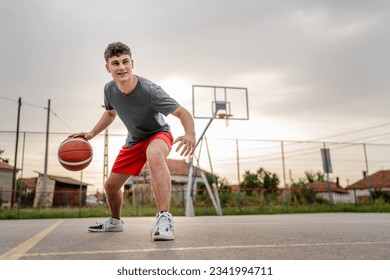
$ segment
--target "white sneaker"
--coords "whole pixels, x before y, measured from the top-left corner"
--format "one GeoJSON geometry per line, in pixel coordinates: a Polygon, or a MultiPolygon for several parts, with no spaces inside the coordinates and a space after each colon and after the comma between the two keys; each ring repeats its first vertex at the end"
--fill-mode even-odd
{"type": "Polygon", "coordinates": [[[161,212],[156,215],[156,221],[152,229],[151,234],[151,240],[156,241],[161,241],[174,240],[173,220],[172,215],[168,212],[161,212]]]}
{"type": "Polygon", "coordinates": [[[104,221],[88,228],[88,231],[93,232],[122,232],[123,230],[123,221],[118,219],[113,218],[110,216],[104,221]]]}

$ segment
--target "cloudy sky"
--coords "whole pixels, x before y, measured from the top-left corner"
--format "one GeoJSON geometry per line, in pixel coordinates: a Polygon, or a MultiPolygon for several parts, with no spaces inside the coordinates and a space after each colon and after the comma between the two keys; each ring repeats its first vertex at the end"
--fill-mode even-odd
{"type": "MultiPolygon", "coordinates": [[[[16,0],[10,1],[0,0],[0,27],[2,63],[0,74],[1,131],[16,130],[17,98],[22,97],[21,131],[46,131],[46,103],[51,100],[52,115],[50,129],[56,132],[89,131],[102,114],[103,86],[111,78],[105,70],[103,52],[109,42],[122,41],[131,47],[135,64],[135,73],[159,84],[185,107],[192,111],[191,91],[194,84],[248,87],[250,121],[230,121],[228,128],[222,121],[215,122],[208,133],[209,138],[224,135],[231,138],[299,140],[322,139],[334,135],[343,135],[328,140],[347,141],[369,137],[371,142],[390,143],[389,77],[390,59],[390,2],[377,0],[266,1],[262,0],[168,0],[161,1],[143,0],[110,0],[62,1],[44,0],[30,1],[16,0]],[[347,134],[360,129],[360,135],[347,134]],[[377,126],[381,129],[369,129],[377,126]]],[[[169,116],[175,137],[182,133],[180,124],[169,116]]],[[[126,133],[118,119],[109,130],[113,133],[126,133]]],[[[201,133],[205,125],[205,120],[196,120],[197,134],[201,133]]]]}

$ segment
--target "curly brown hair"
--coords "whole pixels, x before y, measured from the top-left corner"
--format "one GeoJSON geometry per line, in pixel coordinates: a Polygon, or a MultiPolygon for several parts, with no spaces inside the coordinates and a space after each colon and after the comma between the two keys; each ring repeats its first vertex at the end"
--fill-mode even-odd
{"type": "Polygon", "coordinates": [[[104,57],[106,62],[108,62],[108,59],[114,56],[119,56],[124,54],[126,55],[127,53],[130,57],[131,58],[132,56],[130,48],[126,45],[120,42],[116,42],[109,44],[104,52],[104,57]]]}

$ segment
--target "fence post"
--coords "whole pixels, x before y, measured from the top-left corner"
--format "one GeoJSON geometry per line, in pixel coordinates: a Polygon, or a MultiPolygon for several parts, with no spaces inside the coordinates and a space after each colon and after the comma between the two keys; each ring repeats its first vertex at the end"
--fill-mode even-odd
{"type": "Polygon", "coordinates": [[[370,206],[373,207],[373,201],[371,187],[370,175],[369,174],[368,162],[366,149],[366,145],[364,143],[363,145],[365,158],[366,170],[367,183],[368,187],[369,194],[370,206]]]}
{"type": "Polygon", "coordinates": [[[138,206],[139,202],[138,200],[139,200],[138,194],[139,196],[138,191],[138,180],[137,180],[135,192],[136,206],[136,216],[138,216],[139,204],[138,206]]]}
{"type": "Polygon", "coordinates": [[[353,189],[354,193],[354,202],[356,208],[358,205],[356,192],[356,188],[353,189]]]}
{"type": "Polygon", "coordinates": [[[68,202],[67,191],[64,191],[63,193],[64,203],[64,207],[67,207],[68,206],[68,202]]]}
{"type": "Polygon", "coordinates": [[[183,209],[185,209],[185,193],[184,189],[182,189],[181,194],[181,204],[183,209]]]}
{"type": "Polygon", "coordinates": [[[80,174],[80,181],[79,196],[79,217],[81,217],[82,201],[83,194],[82,193],[82,188],[83,190],[82,186],[83,176],[83,172],[81,169],[80,174]]]}
{"type": "Polygon", "coordinates": [[[227,199],[226,193],[227,191],[225,187],[222,191],[223,199],[222,197],[223,207],[226,207],[227,199]]]}
{"type": "Polygon", "coordinates": [[[284,148],[284,144],[282,140],[281,142],[281,146],[282,158],[283,176],[284,185],[285,203],[285,213],[288,213],[288,201],[287,186],[286,181],[285,164],[284,148]]]}
{"type": "Polygon", "coordinates": [[[242,213],[241,196],[240,179],[240,168],[239,147],[239,141],[240,140],[236,139],[236,154],[237,166],[237,170],[238,188],[238,203],[239,211],[240,215],[242,213]]]}

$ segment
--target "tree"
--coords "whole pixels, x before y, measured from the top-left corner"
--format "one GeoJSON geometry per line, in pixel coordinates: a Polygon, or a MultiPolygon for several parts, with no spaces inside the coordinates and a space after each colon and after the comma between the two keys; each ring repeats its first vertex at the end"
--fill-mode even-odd
{"type": "Polygon", "coordinates": [[[309,171],[305,171],[305,177],[303,178],[299,178],[298,182],[295,182],[292,178],[290,173],[290,179],[292,183],[291,182],[291,187],[306,187],[309,183],[318,182],[325,182],[325,174],[320,171],[315,171],[311,170],[309,171]]]}
{"type": "Polygon", "coordinates": [[[229,185],[230,185],[228,179],[225,177],[218,177],[218,188],[222,190],[226,190],[225,191],[227,190],[229,185]]]}
{"type": "Polygon", "coordinates": [[[313,171],[305,171],[306,178],[309,183],[316,182],[325,182],[325,174],[320,171],[315,172],[313,171]]]}
{"type": "Polygon", "coordinates": [[[247,190],[248,194],[252,193],[254,189],[259,188],[263,188],[268,190],[275,189],[278,187],[280,181],[276,173],[272,173],[268,171],[261,167],[255,172],[257,173],[251,173],[251,172],[247,170],[243,175],[243,181],[241,182],[241,186],[245,189],[247,190]]]}
{"type": "MultiPolygon", "coordinates": [[[[217,187],[218,185],[218,183],[219,177],[214,174],[212,174],[208,172],[204,172],[206,179],[210,187],[211,187],[214,182],[217,182],[217,187]]],[[[199,191],[203,191],[202,192],[206,189],[206,186],[204,182],[200,183],[199,183],[198,187],[199,191]]]]}
{"type": "Polygon", "coordinates": [[[243,189],[252,190],[259,187],[260,185],[258,178],[258,176],[256,173],[252,173],[248,170],[246,170],[243,175],[243,180],[240,185],[241,185],[243,189]]]}
{"type": "Polygon", "coordinates": [[[309,184],[315,182],[325,182],[325,175],[321,171],[317,171],[315,172],[311,170],[312,171],[305,171],[305,178],[300,178],[297,183],[292,180],[291,186],[293,189],[291,195],[291,200],[300,204],[305,202],[312,203],[315,201],[315,193],[310,189],[308,187],[309,184]]]}
{"type": "Polygon", "coordinates": [[[9,159],[5,159],[2,155],[5,151],[6,150],[0,150],[0,161],[2,162],[9,163],[9,159]]]}

